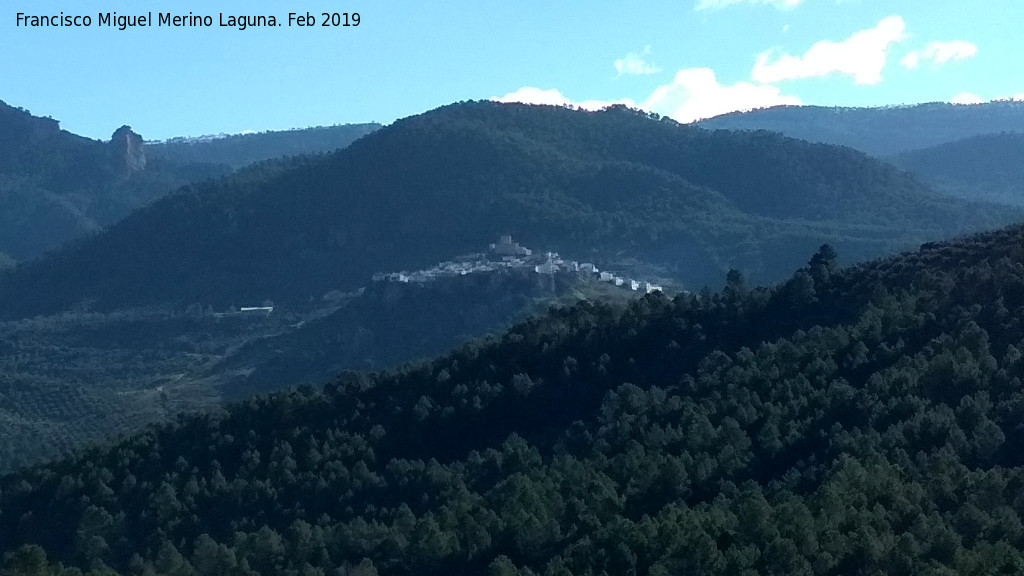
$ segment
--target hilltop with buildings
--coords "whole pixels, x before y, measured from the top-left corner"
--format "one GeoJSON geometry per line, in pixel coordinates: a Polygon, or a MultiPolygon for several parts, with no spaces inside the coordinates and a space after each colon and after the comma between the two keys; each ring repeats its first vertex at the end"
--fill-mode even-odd
{"type": "MultiPolygon", "coordinates": [[[[370,285],[350,295],[335,311],[307,322],[286,333],[247,343],[214,371],[234,374],[227,386],[228,395],[234,397],[274,389],[282,382],[316,384],[344,370],[377,370],[443,352],[459,344],[498,332],[515,322],[559,304],[572,304],[583,298],[622,300],[663,289],[658,284],[599,269],[594,263],[566,259],[553,252],[539,252],[514,242],[511,236],[502,236],[484,252],[468,254],[419,270],[375,274],[370,285]]],[[[327,298],[323,300],[341,302],[341,298],[327,298]]]]}
{"type": "Polygon", "coordinates": [[[522,246],[509,235],[502,235],[496,243],[490,244],[487,252],[469,254],[420,270],[373,274],[373,282],[421,283],[471,274],[507,270],[531,270],[535,273],[544,275],[571,274],[582,280],[590,280],[608,283],[622,289],[647,293],[664,290],[662,286],[647,280],[639,280],[614,272],[601,270],[593,263],[564,259],[555,252],[535,253],[532,249],[522,246]]]}

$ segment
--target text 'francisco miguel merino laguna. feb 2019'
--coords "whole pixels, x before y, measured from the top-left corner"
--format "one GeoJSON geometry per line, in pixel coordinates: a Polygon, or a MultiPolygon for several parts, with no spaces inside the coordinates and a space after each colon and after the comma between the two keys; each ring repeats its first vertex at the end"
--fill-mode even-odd
{"type": "Polygon", "coordinates": [[[122,31],[130,28],[161,27],[226,27],[241,30],[258,27],[296,26],[303,27],[355,27],[360,25],[360,15],[356,12],[323,12],[318,14],[290,12],[287,17],[279,19],[273,15],[232,15],[221,13],[216,15],[178,14],[164,12],[127,15],[114,12],[100,12],[95,16],[66,14],[62,12],[51,15],[36,15],[17,12],[16,17],[16,27],[55,27],[78,28],[92,27],[115,28],[122,31]]]}

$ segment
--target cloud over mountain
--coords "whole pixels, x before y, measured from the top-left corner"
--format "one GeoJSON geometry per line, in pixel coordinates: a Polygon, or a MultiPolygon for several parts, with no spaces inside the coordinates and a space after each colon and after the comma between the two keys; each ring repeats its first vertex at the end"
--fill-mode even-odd
{"type": "Polygon", "coordinates": [[[619,75],[648,75],[655,74],[662,71],[661,67],[646,60],[646,56],[650,55],[651,48],[648,44],[641,53],[631,52],[624,57],[616,60],[614,66],[619,75]]]}
{"type": "Polygon", "coordinates": [[[977,53],[977,46],[971,42],[956,40],[958,41],[942,42],[934,41],[927,44],[923,49],[911,51],[901,60],[901,64],[908,69],[916,69],[922,62],[930,62],[937,67],[953,61],[959,61],[973,58],[977,53]]]}
{"type": "Polygon", "coordinates": [[[900,16],[891,16],[881,20],[875,27],[857,32],[839,42],[823,40],[816,43],[802,55],[777,54],[775,50],[769,50],[759,54],[751,78],[758,83],[771,84],[786,81],[825,77],[835,74],[851,76],[857,85],[876,85],[882,82],[882,72],[886,64],[888,52],[891,46],[906,39],[905,22],[900,16]]]}
{"type": "Polygon", "coordinates": [[[742,81],[723,86],[718,80],[714,71],[709,68],[691,68],[678,71],[672,82],[658,87],[643,104],[642,108],[668,116],[680,122],[690,122],[737,110],[748,110],[786,104],[797,105],[801,103],[798,97],[784,94],[776,86],[760,85],[742,81]]]}

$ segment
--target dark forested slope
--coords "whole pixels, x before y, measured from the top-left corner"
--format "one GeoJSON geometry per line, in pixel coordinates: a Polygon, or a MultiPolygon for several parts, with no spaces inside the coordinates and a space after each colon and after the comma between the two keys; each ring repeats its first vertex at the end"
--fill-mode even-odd
{"type": "Polygon", "coordinates": [[[34,117],[26,111],[11,107],[0,101],[0,252],[13,259],[21,259],[57,246],[71,238],[98,228],[98,224],[61,195],[49,191],[54,185],[61,186],[74,174],[78,173],[81,187],[104,177],[102,173],[110,164],[102,144],[61,131],[57,122],[51,119],[34,117]]]}
{"type": "Polygon", "coordinates": [[[17,260],[29,259],[114,223],[136,209],[184,184],[224,175],[248,163],[289,155],[325,152],[341,148],[378,127],[375,123],[222,137],[211,140],[176,139],[160,143],[147,144],[127,126],[116,130],[108,142],[92,140],[61,130],[57,120],[33,116],[27,110],[11,107],[0,100],[0,253],[17,260]]]}
{"type": "Polygon", "coordinates": [[[221,164],[237,168],[253,163],[280,157],[327,152],[346,147],[359,138],[380,128],[380,124],[366,123],[232,135],[194,138],[175,138],[159,142],[147,142],[144,147],[148,157],[161,159],[170,163],[184,165],[198,163],[221,164]]]}
{"type": "Polygon", "coordinates": [[[321,384],[344,370],[374,370],[436,355],[486,334],[502,331],[515,322],[542,311],[551,305],[588,297],[623,300],[635,298],[638,292],[597,281],[593,276],[564,271],[554,274],[538,274],[530,267],[477,272],[426,282],[375,281],[328,315],[302,324],[295,329],[273,337],[255,340],[235,351],[223,362],[211,368],[211,376],[227,383],[223,388],[226,398],[239,399],[258,393],[281,389],[282,385],[321,384]]]}
{"type": "Polygon", "coordinates": [[[156,303],[229,305],[266,300],[296,305],[335,289],[349,290],[364,284],[373,272],[417,268],[484,245],[500,233],[512,233],[530,245],[591,258],[634,257],[666,268],[686,286],[718,283],[730,266],[748,270],[754,278],[777,279],[823,240],[833,242],[853,259],[877,255],[903,245],[1012,220],[1017,214],[985,205],[938,197],[904,173],[852,150],[794,140],[768,133],[709,132],[619,107],[595,113],[556,108],[478,102],[453,105],[394,123],[333,154],[260,165],[229,178],[188,187],[136,213],[103,234],[0,278],[0,310],[9,315],[52,312],[73,305],[109,307],[156,303]]]}
{"type": "Polygon", "coordinates": [[[141,138],[127,127],[116,130],[108,143],[81,137],[62,130],[56,120],[32,116],[28,111],[11,107],[0,101],[0,251],[17,260],[27,259],[55,249],[73,239],[98,230],[124,216],[133,209],[187,182],[229,172],[226,166],[170,166],[160,161],[147,164],[141,138]]]}
{"type": "Polygon", "coordinates": [[[378,375],[351,375],[318,392],[309,389],[250,400],[220,413],[193,417],[63,461],[0,479],[0,546],[16,574],[40,573],[47,561],[135,574],[529,574],[1018,574],[1024,571],[1024,465],[1019,448],[1024,438],[1024,324],[1024,227],[1014,227],[843,270],[836,267],[834,251],[825,245],[789,280],[773,289],[751,288],[734,272],[722,293],[668,298],[653,294],[623,308],[585,302],[520,325],[500,338],[478,343],[428,363],[378,375]]]}
{"type": "Polygon", "coordinates": [[[968,138],[928,148],[906,152],[890,158],[894,163],[914,173],[940,191],[966,198],[978,200],[986,200],[1020,206],[1024,204],[1024,133],[1003,132],[968,138]]]}
{"type": "Polygon", "coordinates": [[[876,156],[887,156],[918,149],[926,148],[979,135],[1013,131],[1024,131],[1024,101],[999,101],[973,105],[959,105],[939,103],[871,108],[828,107],[814,106],[782,106],[747,112],[726,114],[698,123],[707,128],[750,130],[766,129],[804,140],[850,146],[876,156]]]}
{"type": "Polygon", "coordinates": [[[71,449],[170,420],[181,411],[218,408],[227,402],[300,384],[323,384],[344,370],[385,369],[445,352],[475,338],[507,329],[510,325],[552,305],[594,296],[621,300],[638,297],[639,292],[600,280],[596,275],[568,270],[539,274],[534,266],[548,260],[544,255],[515,263],[472,258],[410,273],[412,281],[383,278],[358,291],[329,293],[316,310],[300,314],[282,307],[243,311],[194,305],[183,309],[131,309],[105,313],[72,312],[0,322],[0,475],[65,454],[71,449]]]}

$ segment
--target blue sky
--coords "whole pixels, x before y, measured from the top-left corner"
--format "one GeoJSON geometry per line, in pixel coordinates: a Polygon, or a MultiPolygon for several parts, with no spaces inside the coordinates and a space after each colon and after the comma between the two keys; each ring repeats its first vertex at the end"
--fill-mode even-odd
{"type": "Polygon", "coordinates": [[[551,0],[454,0],[435,2],[395,0],[5,0],[0,11],[0,100],[60,120],[66,130],[103,140],[124,123],[150,139],[372,121],[385,122],[460,100],[496,98],[594,107],[623,101],[685,122],[727,111],[784,103],[869,106],[937,101],[973,102],[1024,96],[1024,75],[1020,71],[1024,3],[1020,0],[652,0],[574,2],[551,0]],[[169,12],[212,15],[212,28],[144,28],[121,30],[96,25],[98,12],[126,14],[169,12]],[[288,12],[319,14],[323,12],[359,12],[360,26],[352,28],[288,27],[288,12]],[[90,28],[33,28],[16,25],[16,14],[59,14],[92,16],[90,28]],[[241,29],[217,26],[219,15],[276,15],[281,27],[241,29]]]}

